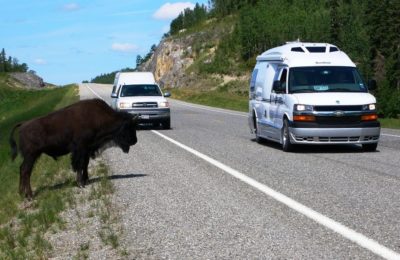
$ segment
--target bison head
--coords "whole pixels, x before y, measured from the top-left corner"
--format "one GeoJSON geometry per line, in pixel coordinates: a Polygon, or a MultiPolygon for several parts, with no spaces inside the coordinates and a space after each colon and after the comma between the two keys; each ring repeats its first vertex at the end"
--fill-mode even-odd
{"type": "Polygon", "coordinates": [[[133,145],[137,143],[136,129],[137,127],[137,116],[133,117],[132,115],[129,115],[129,117],[124,118],[124,120],[121,127],[119,132],[114,137],[114,142],[122,149],[124,153],[128,153],[131,145],[133,145]]]}

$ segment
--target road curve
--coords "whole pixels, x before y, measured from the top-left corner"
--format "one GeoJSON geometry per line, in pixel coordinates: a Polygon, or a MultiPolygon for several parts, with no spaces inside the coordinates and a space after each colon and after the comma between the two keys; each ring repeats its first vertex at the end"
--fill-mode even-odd
{"type": "MultiPolygon", "coordinates": [[[[377,153],[363,153],[358,146],[302,146],[294,153],[284,153],[276,143],[257,144],[248,131],[246,113],[217,109],[171,100],[172,130],[166,130],[141,128],[138,132],[138,144],[134,146],[129,154],[123,154],[119,149],[108,149],[104,155],[113,174],[116,188],[115,203],[121,207],[125,234],[122,240],[136,258],[153,259],[167,258],[176,259],[343,259],[375,259],[379,257],[390,259],[400,259],[400,170],[400,131],[383,129],[377,153]]],[[[111,85],[82,84],[80,88],[81,98],[101,97],[110,102],[111,85]]]]}

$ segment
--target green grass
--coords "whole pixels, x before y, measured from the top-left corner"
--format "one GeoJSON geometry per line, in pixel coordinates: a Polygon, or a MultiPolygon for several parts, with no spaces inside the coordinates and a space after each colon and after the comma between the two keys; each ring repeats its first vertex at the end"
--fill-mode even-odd
{"type": "Polygon", "coordinates": [[[385,128],[400,129],[400,119],[390,118],[380,118],[379,120],[381,124],[381,127],[385,128]]]}
{"type": "Polygon", "coordinates": [[[220,85],[219,87],[212,89],[195,90],[191,88],[176,88],[168,89],[172,94],[172,98],[173,98],[193,103],[198,104],[215,107],[230,109],[240,111],[248,111],[248,103],[249,101],[247,91],[243,90],[243,84],[246,84],[242,81],[232,81],[224,85],[220,85]]]}
{"type": "Polygon", "coordinates": [[[0,259],[15,259],[46,258],[46,254],[51,248],[50,244],[43,238],[43,234],[55,223],[62,225],[62,221],[59,218],[58,213],[65,209],[71,195],[71,189],[74,185],[74,178],[70,170],[70,160],[68,156],[62,157],[56,162],[50,157],[42,156],[36,164],[32,174],[31,184],[36,198],[31,202],[24,201],[18,194],[19,172],[19,166],[22,160],[19,156],[13,163],[11,160],[8,139],[12,127],[17,123],[46,114],[54,110],[72,103],[78,100],[77,88],[73,86],[39,90],[30,90],[10,88],[7,83],[10,79],[4,74],[0,74],[0,189],[2,193],[0,197],[0,259]]]}

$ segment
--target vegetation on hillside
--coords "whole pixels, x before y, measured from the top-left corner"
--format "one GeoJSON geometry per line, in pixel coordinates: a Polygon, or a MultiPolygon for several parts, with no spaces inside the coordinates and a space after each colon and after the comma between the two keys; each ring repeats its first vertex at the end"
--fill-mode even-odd
{"type": "Polygon", "coordinates": [[[91,83],[108,84],[113,84],[115,77],[116,73],[119,72],[126,72],[135,71],[135,69],[130,68],[126,68],[124,69],[119,70],[121,71],[116,71],[109,73],[102,74],[99,76],[97,76],[90,81],[91,83]]]}
{"type": "Polygon", "coordinates": [[[200,23],[205,21],[207,18],[207,9],[205,5],[201,5],[197,3],[196,4],[193,10],[189,8],[187,8],[174,19],[171,23],[170,28],[170,34],[173,35],[180,32],[181,30],[189,28],[194,26],[200,23]]]}
{"type": "Polygon", "coordinates": [[[9,56],[7,57],[4,47],[0,53],[0,73],[5,72],[27,72],[28,70],[28,65],[25,63],[20,64],[17,58],[9,56]]]}
{"type": "MultiPolygon", "coordinates": [[[[199,66],[199,73],[240,75],[244,69],[248,74],[255,63],[255,57],[266,50],[289,41],[329,42],[336,45],[350,56],[360,69],[366,80],[374,78],[378,81],[378,88],[374,93],[378,99],[380,114],[386,117],[398,117],[400,113],[400,34],[398,30],[400,26],[400,1],[382,0],[384,1],[362,0],[333,0],[317,1],[295,0],[211,0],[206,19],[215,19],[225,22],[227,17],[235,17],[234,28],[229,36],[221,38],[212,60],[199,66]]],[[[171,22],[170,35],[175,36],[179,35],[180,30],[192,28],[205,21],[200,19],[197,23],[186,24],[178,22],[183,19],[191,19],[195,12],[183,12],[180,16],[171,22]],[[176,28],[176,24],[180,24],[179,31],[176,28]]]]}

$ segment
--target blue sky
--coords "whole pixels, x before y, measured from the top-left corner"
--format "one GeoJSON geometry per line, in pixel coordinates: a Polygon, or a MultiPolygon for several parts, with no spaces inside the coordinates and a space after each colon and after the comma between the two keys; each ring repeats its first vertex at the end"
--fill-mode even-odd
{"type": "Polygon", "coordinates": [[[170,22],[184,7],[193,7],[195,3],[207,4],[207,0],[187,1],[131,0],[78,0],[74,1],[62,0],[0,0],[1,11],[0,20],[0,48],[5,48],[7,56],[16,57],[20,63],[25,63],[47,82],[59,85],[71,83],[78,83],[84,80],[89,80],[102,73],[107,73],[128,67],[135,67],[137,54],[143,56],[147,54],[152,44],[158,44],[163,34],[168,31],[170,22]]]}

